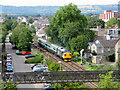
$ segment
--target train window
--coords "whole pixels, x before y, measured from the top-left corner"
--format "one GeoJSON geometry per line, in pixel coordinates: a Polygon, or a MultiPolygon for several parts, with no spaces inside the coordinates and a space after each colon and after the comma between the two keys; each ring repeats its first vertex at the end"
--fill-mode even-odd
{"type": "Polygon", "coordinates": [[[70,56],[72,55],[70,54],[69,54],[70,56]]]}
{"type": "Polygon", "coordinates": [[[66,56],[66,54],[63,55],[66,56]]]}

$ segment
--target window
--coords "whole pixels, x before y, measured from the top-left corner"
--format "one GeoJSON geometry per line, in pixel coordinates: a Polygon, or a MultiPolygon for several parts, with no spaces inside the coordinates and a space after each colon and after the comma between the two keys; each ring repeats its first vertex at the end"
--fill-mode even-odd
{"type": "Polygon", "coordinates": [[[66,54],[63,55],[66,56],[66,54]]]}

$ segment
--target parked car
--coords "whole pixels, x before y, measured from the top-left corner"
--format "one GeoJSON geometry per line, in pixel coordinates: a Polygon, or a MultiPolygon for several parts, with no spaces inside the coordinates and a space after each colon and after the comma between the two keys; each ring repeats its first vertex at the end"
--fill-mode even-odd
{"type": "Polygon", "coordinates": [[[7,67],[10,63],[12,66],[12,61],[6,61],[5,66],[7,67]]]}
{"type": "Polygon", "coordinates": [[[12,55],[11,54],[7,54],[7,58],[12,58],[12,55]]]}
{"type": "Polygon", "coordinates": [[[31,54],[29,55],[25,55],[26,60],[28,58],[34,57],[36,56],[31,54]]]}
{"type": "Polygon", "coordinates": [[[21,54],[23,55],[30,55],[32,53],[28,52],[26,52],[26,51],[21,54]]]}
{"type": "Polygon", "coordinates": [[[16,50],[16,54],[19,53],[19,50],[16,50]]]}
{"type": "Polygon", "coordinates": [[[35,66],[34,66],[32,71],[34,72],[43,71],[48,71],[48,67],[46,67],[41,65],[37,65],[35,66]]]}
{"type": "Polygon", "coordinates": [[[44,88],[42,89],[45,90],[55,90],[55,88],[51,87],[50,84],[46,83],[43,83],[44,88]]]}
{"type": "Polygon", "coordinates": [[[39,64],[35,64],[30,68],[33,69],[36,65],[40,65],[39,64]]]}
{"type": "Polygon", "coordinates": [[[13,72],[13,68],[12,65],[8,65],[6,69],[6,71],[13,72]]]}
{"type": "Polygon", "coordinates": [[[7,58],[6,61],[12,61],[12,58],[7,58]]]}

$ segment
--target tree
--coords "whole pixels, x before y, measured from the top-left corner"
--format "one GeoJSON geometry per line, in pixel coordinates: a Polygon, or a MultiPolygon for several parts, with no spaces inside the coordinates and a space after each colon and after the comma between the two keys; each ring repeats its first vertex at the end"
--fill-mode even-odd
{"type": "Polygon", "coordinates": [[[98,75],[101,77],[99,78],[102,78],[100,82],[99,83],[98,87],[101,88],[107,89],[111,89],[111,90],[115,88],[119,88],[119,86],[118,82],[112,82],[112,79],[114,79],[114,77],[112,77],[113,71],[111,71],[105,75],[103,74],[98,75]]]}
{"type": "Polygon", "coordinates": [[[17,25],[18,24],[17,21],[14,21],[11,27],[12,29],[13,30],[17,25]]]}
{"type": "Polygon", "coordinates": [[[18,38],[18,42],[17,46],[19,49],[20,50],[31,51],[32,37],[32,36],[28,30],[23,30],[25,31],[21,31],[19,34],[18,38]]]}
{"type": "Polygon", "coordinates": [[[36,33],[36,29],[35,29],[34,25],[31,25],[30,30],[31,33],[36,33]]]}
{"type": "Polygon", "coordinates": [[[51,37],[51,40],[55,43],[57,43],[61,45],[66,47],[66,48],[70,50],[72,45],[70,45],[70,40],[71,42],[72,38],[74,38],[82,34],[87,26],[87,20],[85,16],[80,14],[82,12],[76,7],[78,6],[74,5],[72,3],[63,7],[60,7],[60,10],[56,11],[55,16],[52,18],[51,18],[49,27],[48,28],[46,31],[47,35],[51,37]]]}
{"type": "Polygon", "coordinates": [[[32,24],[34,21],[31,17],[28,22],[28,23],[32,24]]]}
{"type": "Polygon", "coordinates": [[[11,30],[12,23],[14,23],[9,19],[7,19],[1,24],[5,24],[6,26],[7,31],[11,30]]]}
{"type": "Polygon", "coordinates": [[[87,37],[84,35],[79,35],[81,36],[77,36],[77,38],[72,38],[72,40],[70,42],[70,46],[72,51],[78,51],[78,52],[82,49],[86,50],[88,45],[88,41],[89,41],[87,37]]]}
{"type": "Polygon", "coordinates": [[[97,26],[101,26],[101,28],[104,28],[105,26],[105,22],[101,19],[96,18],[98,17],[87,17],[88,23],[88,28],[97,28],[97,26]]]}
{"type": "Polygon", "coordinates": [[[112,28],[116,25],[120,26],[119,25],[119,22],[117,18],[115,17],[112,18],[104,24],[108,25],[105,27],[108,28],[112,28]]]}
{"type": "Polygon", "coordinates": [[[13,44],[16,46],[17,46],[19,39],[18,41],[18,37],[21,30],[22,31],[23,29],[23,31],[27,29],[28,30],[25,26],[24,24],[20,24],[16,26],[12,33],[12,35],[10,39],[10,40],[12,43],[13,44]]]}

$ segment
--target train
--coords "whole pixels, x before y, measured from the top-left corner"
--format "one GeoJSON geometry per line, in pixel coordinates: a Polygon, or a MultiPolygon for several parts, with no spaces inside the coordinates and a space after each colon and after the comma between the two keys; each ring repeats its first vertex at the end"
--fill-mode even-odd
{"type": "Polygon", "coordinates": [[[60,46],[58,46],[44,39],[40,38],[38,38],[38,44],[46,49],[51,52],[55,54],[61,58],[66,62],[71,61],[71,55],[70,51],[60,46]]]}

